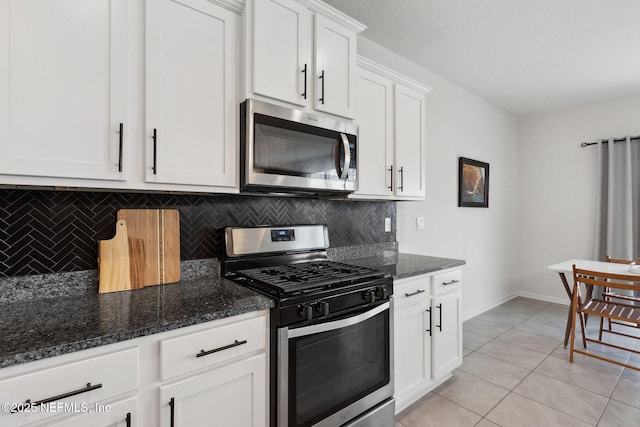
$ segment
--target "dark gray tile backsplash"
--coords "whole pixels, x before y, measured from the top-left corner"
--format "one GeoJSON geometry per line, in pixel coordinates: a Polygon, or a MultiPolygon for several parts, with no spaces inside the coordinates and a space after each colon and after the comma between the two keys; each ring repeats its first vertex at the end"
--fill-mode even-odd
{"type": "Polygon", "coordinates": [[[20,190],[0,190],[0,277],[97,269],[97,240],[111,239],[114,234],[117,209],[127,208],[174,208],[180,210],[181,260],[202,259],[220,256],[224,251],[223,228],[227,226],[239,226],[322,223],[328,225],[331,247],[337,247],[392,242],[396,240],[396,202],[341,201],[305,198],[287,198],[229,195],[190,195],[20,190]],[[392,217],[392,233],[384,233],[384,217],[392,217]]]}

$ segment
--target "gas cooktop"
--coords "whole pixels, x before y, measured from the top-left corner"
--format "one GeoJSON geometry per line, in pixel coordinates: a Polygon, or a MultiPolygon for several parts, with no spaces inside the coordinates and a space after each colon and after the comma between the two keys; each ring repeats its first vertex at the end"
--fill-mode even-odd
{"type": "Polygon", "coordinates": [[[254,268],[236,271],[237,275],[246,278],[251,285],[256,285],[265,288],[270,288],[278,294],[289,294],[326,288],[350,285],[363,281],[384,276],[383,272],[377,270],[330,261],[318,261],[254,268]]]}

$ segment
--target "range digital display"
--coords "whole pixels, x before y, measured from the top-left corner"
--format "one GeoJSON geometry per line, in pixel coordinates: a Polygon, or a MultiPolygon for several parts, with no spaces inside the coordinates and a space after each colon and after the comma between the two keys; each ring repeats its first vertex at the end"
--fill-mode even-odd
{"type": "Polygon", "coordinates": [[[295,241],[295,234],[294,229],[279,229],[277,230],[271,230],[271,240],[272,242],[295,241]]]}

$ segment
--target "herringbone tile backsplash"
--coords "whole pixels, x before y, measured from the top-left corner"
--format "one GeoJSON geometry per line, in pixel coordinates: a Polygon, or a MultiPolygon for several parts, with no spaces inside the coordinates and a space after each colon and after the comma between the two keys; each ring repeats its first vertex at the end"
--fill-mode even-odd
{"type": "Polygon", "coordinates": [[[223,228],[227,226],[241,226],[320,223],[328,225],[331,246],[336,247],[391,242],[395,241],[396,204],[392,202],[337,201],[301,198],[285,198],[227,195],[186,195],[18,190],[0,190],[0,277],[97,269],[97,241],[113,238],[117,210],[127,208],[174,208],[180,211],[181,260],[202,259],[220,256],[224,252],[223,228]],[[392,217],[392,233],[384,233],[384,217],[392,217]]]}

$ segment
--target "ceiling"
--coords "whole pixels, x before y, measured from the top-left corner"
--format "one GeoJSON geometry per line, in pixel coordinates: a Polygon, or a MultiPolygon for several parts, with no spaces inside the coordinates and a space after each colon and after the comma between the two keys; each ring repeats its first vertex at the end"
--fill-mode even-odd
{"type": "Polygon", "coordinates": [[[640,0],[323,0],[367,26],[362,36],[463,87],[489,101],[519,116],[524,116],[576,105],[640,93],[640,0]]]}

